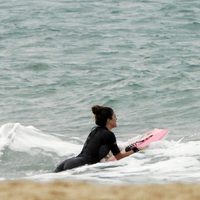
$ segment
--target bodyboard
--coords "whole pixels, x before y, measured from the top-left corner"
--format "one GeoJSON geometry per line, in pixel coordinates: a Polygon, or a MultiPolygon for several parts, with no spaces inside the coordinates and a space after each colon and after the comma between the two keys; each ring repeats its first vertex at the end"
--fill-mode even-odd
{"type": "MultiPolygon", "coordinates": [[[[130,144],[127,146],[133,146],[138,148],[139,150],[147,148],[151,143],[156,142],[162,139],[168,134],[168,130],[166,129],[156,129],[158,128],[154,129],[146,133],[140,137],[137,141],[130,144]]],[[[113,156],[112,156],[105,161],[114,161],[117,159],[113,156]]]]}

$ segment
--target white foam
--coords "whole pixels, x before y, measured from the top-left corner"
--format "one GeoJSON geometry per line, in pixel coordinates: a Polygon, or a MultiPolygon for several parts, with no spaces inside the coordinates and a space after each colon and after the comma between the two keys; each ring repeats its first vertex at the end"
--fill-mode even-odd
{"type": "MultiPolygon", "coordinates": [[[[119,182],[146,182],[147,180],[160,182],[165,181],[189,181],[193,180],[200,181],[198,174],[200,165],[200,142],[197,137],[195,141],[190,141],[184,142],[184,140],[173,141],[163,140],[153,143],[146,149],[123,159],[118,161],[103,163],[99,163],[92,165],[87,165],[64,172],[60,173],[45,173],[48,171],[33,171],[33,173],[27,174],[26,178],[35,179],[42,181],[58,179],[69,179],[90,180],[94,181],[118,183],[119,182]]],[[[37,153],[38,148],[45,153],[55,153],[59,156],[66,156],[79,153],[82,147],[82,145],[70,143],[52,135],[46,134],[32,126],[24,126],[18,123],[8,123],[0,127],[0,152],[3,153],[5,148],[8,148],[14,151],[18,151],[32,153],[37,153]]],[[[128,143],[120,141],[117,143],[124,147],[128,143]]]]}
{"type": "Polygon", "coordinates": [[[6,146],[10,149],[15,151],[26,152],[34,154],[35,151],[33,150],[39,149],[43,151],[44,152],[50,152],[58,154],[60,156],[65,156],[79,152],[81,147],[80,145],[70,143],[66,141],[63,141],[57,137],[50,135],[46,134],[32,126],[24,126],[18,123],[9,123],[2,125],[0,128],[0,152],[2,153],[6,146]]]}

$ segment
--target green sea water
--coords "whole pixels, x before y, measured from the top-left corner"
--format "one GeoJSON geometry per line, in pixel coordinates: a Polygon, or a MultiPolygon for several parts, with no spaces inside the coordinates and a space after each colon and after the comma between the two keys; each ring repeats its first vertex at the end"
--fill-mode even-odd
{"type": "MultiPolygon", "coordinates": [[[[72,137],[77,137],[83,142],[94,124],[90,107],[96,104],[111,106],[115,110],[118,120],[118,126],[114,131],[119,140],[126,140],[136,134],[142,133],[153,128],[168,128],[170,132],[169,139],[175,140],[185,137],[194,136],[195,140],[199,140],[200,95],[200,2],[196,0],[170,0],[166,1],[156,0],[127,0],[123,1],[115,0],[108,1],[104,0],[99,1],[93,0],[39,0],[12,0],[8,1],[0,0],[0,112],[1,110],[0,120],[1,126],[7,123],[19,123],[25,126],[34,126],[48,135],[55,135],[67,140],[72,137]]],[[[4,150],[4,164],[11,153],[4,150]]]]}

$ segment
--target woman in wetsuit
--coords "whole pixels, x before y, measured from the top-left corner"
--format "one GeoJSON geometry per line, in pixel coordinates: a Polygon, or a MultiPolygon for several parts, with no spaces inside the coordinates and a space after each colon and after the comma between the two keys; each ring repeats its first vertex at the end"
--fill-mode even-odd
{"type": "Polygon", "coordinates": [[[139,150],[135,147],[132,147],[129,151],[125,152],[121,152],[116,142],[116,138],[114,134],[111,130],[117,126],[116,122],[117,120],[116,116],[112,108],[97,105],[92,107],[92,111],[95,116],[95,120],[97,127],[93,128],[88,137],[83,147],[81,152],[78,156],[74,157],[71,158],[64,161],[60,164],[57,167],[54,172],[59,172],[81,166],[87,164],[94,164],[98,162],[103,158],[111,151],[117,160],[128,156],[139,150]]]}

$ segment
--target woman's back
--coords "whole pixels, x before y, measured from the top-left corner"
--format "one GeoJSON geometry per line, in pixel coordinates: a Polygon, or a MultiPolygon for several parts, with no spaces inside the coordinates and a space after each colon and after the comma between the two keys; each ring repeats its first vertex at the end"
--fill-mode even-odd
{"type": "Polygon", "coordinates": [[[115,142],[116,144],[116,139],[114,134],[106,128],[104,127],[97,127],[92,130],[87,139],[79,156],[81,156],[85,157],[89,165],[90,164],[96,163],[98,162],[109,153],[110,149],[112,152],[113,147],[112,146],[115,142]],[[103,149],[100,148],[104,147],[103,148],[103,149]]]}

